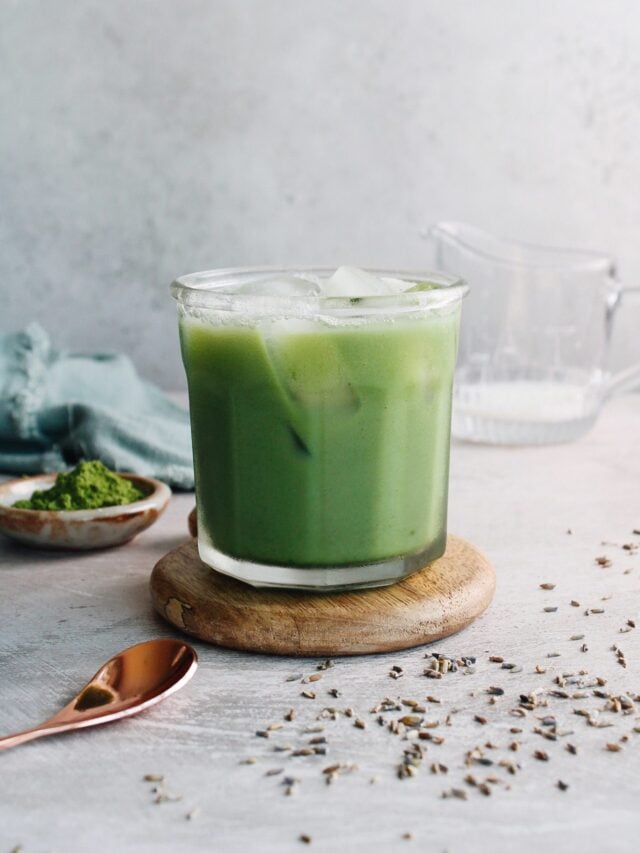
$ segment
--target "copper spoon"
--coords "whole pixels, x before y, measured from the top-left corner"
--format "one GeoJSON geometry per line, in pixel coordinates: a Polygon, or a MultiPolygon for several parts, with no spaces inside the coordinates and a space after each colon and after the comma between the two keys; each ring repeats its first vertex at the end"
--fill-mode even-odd
{"type": "Polygon", "coordinates": [[[35,727],[15,734],[0,738],[0,751],[40,737],[105,723],[138,713],[179,689],[192,677],[197,666],[197,654],[192,647],[182,641],[170,639],[155,639],[138,644],[123,651],[106,662],[73,700],[48,720],[35,727]]]}

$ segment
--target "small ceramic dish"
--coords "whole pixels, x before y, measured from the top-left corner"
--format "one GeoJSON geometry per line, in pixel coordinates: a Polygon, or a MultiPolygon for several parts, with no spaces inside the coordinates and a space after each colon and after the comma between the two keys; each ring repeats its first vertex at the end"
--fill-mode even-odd
{"type": "Polygon", "coordinates": [[[0,483],[0,532],[14,539],[30,546],[49,549],[90,550],[118,545],[128,541],[155,522],[166,507],[171,495],[171,490],[167,485],[153,478],[129,474],[120,475],[131,481],[145,493],[145,498],[129,504],[84,510],[62,511],[20,509],[13,506],[16,501],[29,498],[34,491],[48,489],[55,483],[56,474],[22,478],[0,483]]]}

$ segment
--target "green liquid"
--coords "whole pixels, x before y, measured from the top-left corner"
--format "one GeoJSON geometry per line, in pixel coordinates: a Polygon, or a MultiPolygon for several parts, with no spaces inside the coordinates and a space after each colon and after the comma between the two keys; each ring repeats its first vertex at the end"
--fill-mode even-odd
{"type": "Polygon", "coordinates": [[[428,549],[437,557],[445,548],[452,375],[456,356],[459,310],[446,314],[356,326],[327,327],[319,325],[310,331],[287,331],[287,321],[258,328],[213,326],[187,317],[181,320],[181,342],[189,389],[200,535],[225,554],[250,561],[289,566],[333,566],[375,562],[428,549]]]}

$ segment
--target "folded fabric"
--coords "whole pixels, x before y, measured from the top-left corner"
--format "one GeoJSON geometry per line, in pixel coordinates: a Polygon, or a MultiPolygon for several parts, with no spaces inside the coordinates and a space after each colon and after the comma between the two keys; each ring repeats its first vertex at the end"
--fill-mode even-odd
{"type": "Polygon", "coordinates": [[[188,412],[168,399],[157,387],[141,379],[128,357],[117,354],[75,354],[54,349],[46,332],[38,324],[31,324],[24,331],[0,336],[0,471],[19,473],[38,473],[64,470],[82,459],[99,459],[111,469],[156,477],[179,489],[193,489],[193,474],[190,431],[188,412]]]}

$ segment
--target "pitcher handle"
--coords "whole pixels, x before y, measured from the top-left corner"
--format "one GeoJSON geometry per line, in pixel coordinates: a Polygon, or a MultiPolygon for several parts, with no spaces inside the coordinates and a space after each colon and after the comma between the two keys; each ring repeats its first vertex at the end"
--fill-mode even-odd
{"type": "MultiPolygon", "coordinates": [[[[615,373],[611,377],[607,385],[606,396],[609,397],[631,389],[640,384],[640,360],[633,364],[615,373]]],[[[640,306],[640,287],[625,287],[620,289],[619,294],[620,300],[618,306],[618,310],[623,310],[627,299],[637,300],[640,306]]]]}

